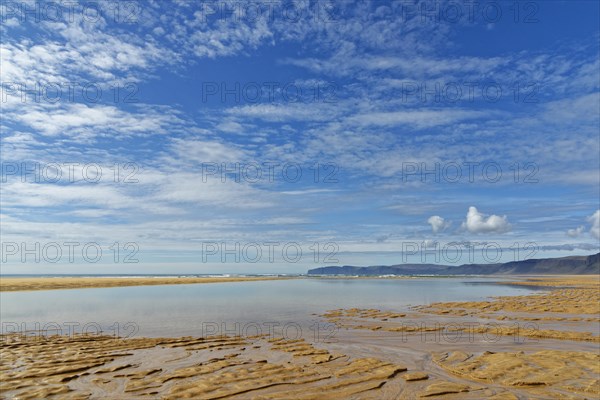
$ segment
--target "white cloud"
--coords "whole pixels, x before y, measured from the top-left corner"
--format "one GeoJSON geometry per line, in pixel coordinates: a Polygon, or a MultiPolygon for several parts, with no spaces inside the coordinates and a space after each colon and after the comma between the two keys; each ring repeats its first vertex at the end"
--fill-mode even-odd
{"type": "Polygon", "coordinates": [[[574,238],[578,237],[582,234],[584,230],[584,226],[580,226],[574,229],[570,229],[566,231],[567,236],[574,238]]]}
{"type": "Polygon", "coordinates": [[[234,121],[225,121],[221,123],[220,123],[216,126],[220,131],[228,133],[242,133],[244,129],[242,125],[234,121]]]}
{"type": "Polygon", "coordinates": [[[31,86],[36,82],[62,82],[95,83],[107,86],[123,79],[130,81],[137,81],[143,70],[154,69],[158,64],[158,60],[162,63],[171,63],[178,59],[176,53],[164,48],[159,48],[157,44],[147,38],[143,40],[133,35],[112,35],[104,31],[99,27],[78,20],[68,24],[60,23],[49,23],[44,25],[48,30],[56,34],[52,40],[46,39],[35,42],[28,40],[17,41],[9,39],[0,46],[3,68],[3,81],[25,83],[31,86]]]}
{"type": "Polygon", "coordinates": [[[406,125],[413,125],[419,128],[425,128],[449,124],[468,119],[481,118],[486,114],[478,111],[472,111],[456,109],[441,109],[437,110],[433,109],[425,110],[396,111],[392,112],[377,112],[364,114],[360,114],[350,119],[353,122],[363,125],[385,126],[406,125]]]}
{"type": "Polygon", "coordinates": [[[229,143],[223,143],[216,141],[207,141],[188,139],[173,139],[171,149],[175,154],[177,158],[173,161],[179,164],[181,159],[189,161],[193,161],[199,164],[204,163],[242,163],[250,159],[250,153],[244,150],[239,147],[229,143]]]}
{"type": "Polygon", "coordinates": [[[598,239],[600,239],[600,209],[594,213],[594,214],[587,218],[587,221],[592,224],[591,228],[590,229],[590,234],[594,237],[598,239]]]}
{"type": "Polygon", "coordinates": [[[256,48],[264,42],[269,40],[273,35],[265,21],[258,21],[253,25],[242,23],[236,21],[228,23],[219,23],[212,29],[201,30],[199,29],[194,31],[189,38],[189,43],[195,55],[199,57],[207,57],[212,58],[233,55],[242,51],[246,48],[256,48]]]}
{"type": "Polygon", "coordinates": [[[168,127],[171,133],[174,127],[181,125],[183,121],[178,118],[175,111],[167,107],[139,106],[136,112],[128,112],[111,105],[91,105],[75,103],[62,105],[32,104],[25,109],[17,110],[9,115],[7,119],[19,122],[28,126],[41,134],[49,136],[61,135],[75,137],[93,137],[105,135],[123,136],[132,135],[165,133],[168,127]]]}
{"type": "Polygon", "coordinates": [[[339,52],[329,59],[284,59],[284,63],[308,69],[312,71],[338,75],[347,75],[354,74],[358,71],[395,71],[405,77],[416,78],[424,76],[438,76],[445,74],[463,73],[468,72],[481,74],[491,72],[509,63],[510,59],[496,58],[464,57],[449,59],[442,59],[418,57],[398,57],[376,56],[365,57],[354,51],[339,52]]]}
{"type": "Polygon", "coordinates": [[[248,105],[233,107],[226,110],[226,114],[241,117],[257,119],[274,122],[288,121],[329,121],[340,112],[339,108],[322,103],[311,103],[266,104],[248,105]]]}
{"type": "Polygon", "coordinates": [[[422,242],[422,243],[425,247],[426,248],[436,248],[439,244],[439,242],[434,240],[428,239],[422,242]]]}
{"type": "Polygon", "coordinates": [[[479,212],[475,206],[471,206],[468,211],[465,223],[464,221],[461,227],[472,233],[504,233],[509,231],[511,227],[507,220],[506,216],[491,215],[487,216],[487,215],[479,212]]]}
{"type": "Polygon", "coordinates": [[[436,233],[444,231],[448,226],[449,228],[450,223],[451,222],[447,221],[442,217],[435,215],[436,216],[432,216],[426,221],[430,224],[432,228],[433,233],[436,233]]]}

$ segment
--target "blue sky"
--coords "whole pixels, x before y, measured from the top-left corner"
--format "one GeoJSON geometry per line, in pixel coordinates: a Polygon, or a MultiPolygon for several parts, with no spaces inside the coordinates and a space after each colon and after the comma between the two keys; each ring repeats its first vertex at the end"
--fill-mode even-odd
{"type": "Polygon", "coordinates": [[[367,265],[425,261],[453,264],[597,253],[600,239],[600,119],[599,2],[589,1],[478,2],[412,1],[191,2],[174,0],[110,2],[2,2],[1,45],[2,273],[292,273],[327,264],[367,265]],[[82,257],[82,248],[102,249],[102,257],[82,257]],[[73,259],[67,252],[73,241],[73,259]]]}

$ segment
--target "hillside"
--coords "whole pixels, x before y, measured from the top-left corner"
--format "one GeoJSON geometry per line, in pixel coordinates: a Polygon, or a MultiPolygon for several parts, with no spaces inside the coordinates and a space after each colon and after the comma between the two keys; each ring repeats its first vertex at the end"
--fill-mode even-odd
{"type": "Polygon", "coordinates": [[[370,266],[366,267],[352,266],[327,266],[308,270],[307,275],[342,275],[365,276],[394,275],[459,275],[518,274],[566,274],[579,275],[600,273],[600,253],[587,256],[573,256],[557,258],[537,259],[532,259],[495,264],[465,264],[458,266],[427,264],[400,264],[388,266],[370,266]]]}

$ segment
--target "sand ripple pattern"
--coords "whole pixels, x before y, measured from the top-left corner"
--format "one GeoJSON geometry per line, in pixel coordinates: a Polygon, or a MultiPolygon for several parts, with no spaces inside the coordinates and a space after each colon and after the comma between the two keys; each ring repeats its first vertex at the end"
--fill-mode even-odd
{"type": "Polygon", "coordinates": [[[1,348],[0,391],[3,398],[34,399],[58,398],[62,399],[115,398],[125,399],[148,398],[180,399],[184,398],[205,399],[241,398],[264,399],[326,399],[379,398],[385,391],[383,386],[407,368],[373,358],[351,358],[343,354],[333,354],[302,340],[267,339],[262,337],[160,338],[144,338],[122,339],[109,336],[72,336],[27,337],[22,335],[3,336],[1,348]],[[382,389],[376,393],[368,393],[375,389],[382,389]]]}

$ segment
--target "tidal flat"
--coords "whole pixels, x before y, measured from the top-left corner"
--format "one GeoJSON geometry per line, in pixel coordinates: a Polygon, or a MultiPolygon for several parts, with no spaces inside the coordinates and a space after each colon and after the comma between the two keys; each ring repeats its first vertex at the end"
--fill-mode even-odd
{"type": "Polygon", "coordinates": [[[150,309],[142,308],[147,290],[156,291],[160,286],[2,293],[3,329],[0,370],[0,397],[8,398],[84,398],[319,399],[414,399],[419,398],[474,399],[488,398],[505,399],[597,398],[600,393],[600,284],[597,276],[570,276],[502,279],[474,278],[385,280],[381,279],[339,280],[294,280],[216,283],[212,285],[168,285],[158,292],[164,299],[164,310],[158,305],[154,318],[150,309]],[[23,325],[16,324],[26,314],[40,322],[85,321],[84,312],[100,329],[37,332],[32,320],[23,325]],[[120,321],[138,321],[134,334],[109,331],[107,316],[120,321]],[[233,299],[230,307],[214,309],[213,304],[224,304],[218,292],[233,299]],[[81,310],[65,308],[77,301],[81,310]],[[275,301],[285,291],[287,302],[275,301]],[[246,310],[237,297],[248,299],[246,310]],[[171,309],[171,319],[163,314],[171,309]],[[37,294],[29,303],[24,299],[37,294]],[[194,312],[198,319],[188,319],[194,312]]]}

